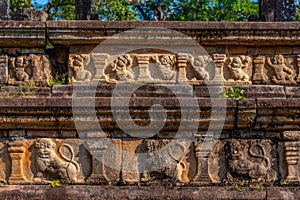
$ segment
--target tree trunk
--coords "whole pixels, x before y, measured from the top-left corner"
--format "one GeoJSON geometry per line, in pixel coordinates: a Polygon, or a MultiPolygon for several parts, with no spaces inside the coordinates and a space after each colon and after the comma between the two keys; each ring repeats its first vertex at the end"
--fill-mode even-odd
{"type": "Polygon", "coordinates": [[[259,15],[260,21],[295,21],[296,17],[296,9],[295,0],[259,0],[259,15]]]}
{"type": "Polygon", "coordinates": [[[90,19],[91,4],[91,0],[76,0],[76,20],[85,20],[90,19]]]}
{"type": "Polygon", "coordinates": [[[8,0],[0,0],[0,19],[2,20],[6,20],[8,19],[9,11],[10,1],[8,0]]]}

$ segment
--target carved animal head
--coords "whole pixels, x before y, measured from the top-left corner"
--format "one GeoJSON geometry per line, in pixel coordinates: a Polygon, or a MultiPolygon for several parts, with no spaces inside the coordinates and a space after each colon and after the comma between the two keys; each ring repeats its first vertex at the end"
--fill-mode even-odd
{"type": "Polygon", "coordinates": [[[238,57],[234,57],[232,60],[232,62],[231,67],[234,68],[241,68],[242,64],[242,62],[240,58],[238,57]]]}
{"type": "Polygon", "coordinates": [[[49,139],[42,138],[38,138],[35,142],[35,146],[37,150],[38,156],[38,157],[43,158],[51,158],[55,156],[55,150],[56,144],[49,139]]]}

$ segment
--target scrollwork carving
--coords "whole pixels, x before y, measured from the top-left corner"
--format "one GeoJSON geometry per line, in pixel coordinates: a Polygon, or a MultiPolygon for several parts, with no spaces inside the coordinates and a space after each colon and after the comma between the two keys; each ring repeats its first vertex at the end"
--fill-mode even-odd
{"type": "Polygon", "coordinates": [[[271,146],[269,142],[265,140],[231,140],[227,145],[227,161],[229,171],[228,178],[231,179],[247,178],[251,181],[261,181],[268,182],[276,180],[275,172],[272,168],[271,157],[270,150],[271,152],[271,146]]]}

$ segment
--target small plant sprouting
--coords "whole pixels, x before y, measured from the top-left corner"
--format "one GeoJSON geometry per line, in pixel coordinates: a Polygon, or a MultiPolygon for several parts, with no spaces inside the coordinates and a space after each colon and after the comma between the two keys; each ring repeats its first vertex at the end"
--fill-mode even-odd
{"type": "Polygon", "coordinates": [[[49,82],[49,83],[51,86],[58,85],[66,84],[67,83],[67,79],[64,77],[63,76],[60,80],[56,81],[55,79],[51,79],[49,82]]]}
{"type": "Polygon", "coordinates": [[[55,187],[59,187],[62,186],[61,182],[58,180],[52,180],[49,185],[53,188],[55,187]]]}
{"type": "Polygon", "coordinates": [[[243,92],[244,94],[245,90],[239,88],[233,87],[225,88],[225,86],[222,90],[222,97],[227,98],[232,98],[236,100],[240,100],[244,99],[243,92]]]}

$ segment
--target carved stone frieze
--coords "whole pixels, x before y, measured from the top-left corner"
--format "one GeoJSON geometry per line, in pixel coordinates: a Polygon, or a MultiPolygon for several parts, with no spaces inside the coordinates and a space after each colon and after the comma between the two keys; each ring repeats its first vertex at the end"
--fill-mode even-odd
{"type": "Polygon", "coordinates": [[[297,67],[298,71],[297,82],[300,82],[300,55],[297,55],[296,62],[297,60],[297,67]]]}
{"type": "Polygon", "coordinates": [[[104,76],[107,82],[112,83],[116,83],[119,81],[127,81],[134,80],[135,76],[131,69],[133,61],[130,55],[126,54],[127,55],[120,56],[112,63],[108,65],[104,71],[104,76]]]}
{"type": "Polygon", "coordinates": [[[282,177],[281,183],[285,185],[290,184],[300,184],[300,176],[299,172],[300,166],[299,160],[300,156],[300,132],[298,131],[284,131],[283,135],[285,142],[281,143],[280,144],[278,150],[280,157],[279,164],[280,162],[280,169],[282,177]]]}
{"type": "Polygon", "coordinates": [[[74,54],[69,56],[68,66],[69,70],[69,83],[87,83],[91,80],[92,76],[91,72],[88,70],[88,66],[90,62],[90,55],[86,54],[74,54]]]}
{"type": "Polygon", "coordinates": [[[142,153],[139,159],[139,169],[143,169],[140,177],[142,182],[146,182],[150,183],[154,181],[179,182],[189,182],[188,174],[189,166],[187,159],[188,150],[184,141],[171,142],[171,140],[144,140],[141,144],[138,151],[142,153]]]}
{"type": "Polygon", "coordinates": [[[273,168],[273,161],[271,153],[272,149],[271,142],[267,140],[243,140],[231,139],[225,146],[226,155],[227,161],[227,177],[228,181],[232,181],[242,179],[246,179],[252,182],[260,182],[273,183],[277,179],[276,172],[273,168]]]}
{"type": "Polygon", "coordinates": [[[229,82],[244,82],[244,84],[251,83],[252,69],[252,58],[248,56],[238,56],[234,57],[231,57],[227,58],[225,62],[224,73],[225,80],[226,80],[229,82]]]}
{"type": "Polygon", "coordinates": [[[51,80],[51,72],[49,60],[44,56],[42,55],[37,55],[31,54],[28,56],[21,56],[13,57],[9,59],[9,78],[8,83],[17,85],[30,83],[38,85],[46,86],[49,85],[49,81],[51,80]]]}
{"type": "Polygon", "coordinates": [[[56,149],[56,145],[51,139],[45,138],[40,138],[35,141],[36,154],[35,161],[37,169],[36,177],[34,181],[37,182],[43,182],[51,180],[60,180],[66,183],[72,183],[77,182],[77,176],[80,170],[79,164],[74,160],[75,156],[73,148],[68,144],[64,143],[56,149]],[[69,150],[70,157],[67,157],[63,152],[64,147],[68,152],[69,150]]]}
{"type": "Polygon", "coordinates": [[[156,56],[156,62],[157,62],[159,66],[158,69],[160,73],[163,80],[175,80],[176,78],[176,66],[175,68],[176,61],[176,57],[173,55],[159,55],[161,56],[156,56]]]}
{"type": "Polygon", "coordinates": [[[276,84],[296,84],[295,78],[296,74],[296,72],[295,70],[283,55],[279,54],[272,57],[267,57],[266,60],[267,66],[271,68],[271,70],[269,70],[269,77],[270,81],[276,84]]]}
{"type": "Polygon", "coordinates": [[[213,80],[213,81],[217,82],[221,82],[223,83],[225,81],[224,76],[224,66],[226,58],[226,54],[213,54],[213,58],[215,65],[216,71],[215,76],[213,80]]]}
{"type": "Polygon", "coordinates": [[[252,81],[254,83],[266,83],[268,79],[267,76],[267,72],[265,68],[265,57],[263,56],[259,56],[255,58],[254,58],[253,62],[254,62],[253,76],[252,81]]]}
{"type": "Polygon", "coordinates": [[[21,141],[16,141],[18,142],[13,142],[8,145],[10,146],[8,149],[11,159],[12,162],[11,167],[11,174],[9,178],[9,182],[10,184],[23,183],[28,182],[28,181],[24,174],[24,165],[25,149],[21,141]]]}
{"type": "Polygon", "coordinates": [[[7,83],[8,79],[8,56],[4,54],[2,55],[0,55],[0,83],[7,83]]]}

